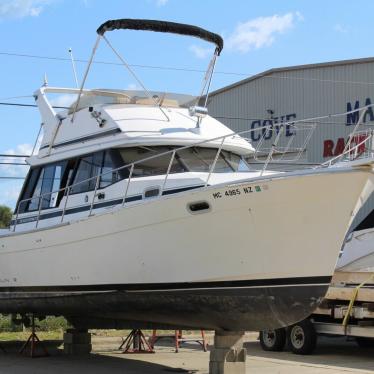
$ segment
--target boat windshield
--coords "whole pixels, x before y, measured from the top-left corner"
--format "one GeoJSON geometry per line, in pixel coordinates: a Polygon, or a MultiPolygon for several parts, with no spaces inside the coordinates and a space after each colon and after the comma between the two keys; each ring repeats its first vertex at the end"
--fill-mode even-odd
{"type": "MultiPolygon", "coordinates": [[[[194,104],[196,99],[194,96],[181,94],[153,91],[149,91],[150,97],[143,91],[137,90],[115,90],[99,89],[97,90],[85,91],[80,98],[77,111],[90,106],[107,104],[105,105],[123,104],[148,105],[153,106],[157,105],[169,107],[176,107],[187,108],[194,104]]],[[[76,100],[69,106],[69,114],[74,111],[76,104],[76,100]]]]}
{"type": "MultiPolygon", "coordinates": [[[[157,175],[166,174],[172,155],[171,153],[146,160],[150,157],[170,151],[171,147],[156,146],[154,147],[133,147],[120,149],[120,154],[124,163],[128,164],[146,159],[135,164],[133,172],[134,177],[157,175]]],[[[194,172],[209,172],[213,164],[217,154],[217,149],[200,147],[192,147],[176,151],[169,173],[194,172]]],[[[226,150],[222,150],[216,162],[214,170],[215,173],[223,173],[232,172],[249,171],[249,167],[242,157],[226,150]]]]}

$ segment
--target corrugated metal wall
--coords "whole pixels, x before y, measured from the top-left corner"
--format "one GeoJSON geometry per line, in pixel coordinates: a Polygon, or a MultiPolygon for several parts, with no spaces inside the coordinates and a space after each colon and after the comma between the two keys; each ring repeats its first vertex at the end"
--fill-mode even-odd
{"type": "MultiPolygon", "coordinates": [[[[288,119],[301,119],[336,113],[345,113],[349,102],[353,108],[358,100],[360,107],[365,105],[368,99],[374,104],[374,61],[370,61],[331,65],[280,69],[256,78],[247,80],[240,84],[230,88],[221,90],[211,95],[209,101],[209,114],[223,122],[235,131],[242,131],[261,126],[265,120],[276,122],[284,122],[288,119]],[[254,124],[257,119],[263,120],[254,124]],[[274,111],[269,115],[268,110],[274,111]]],[[[325,141],[330,139],[334,144],[334,148],[339,138],[346,138],[354,126],[348,125],[346,115],[325,122],[318,125],[307,147],[307,158],[309,162],[322,162],[328,160],[323,154],[325,141]]],[[[355,222],[362,220],[374,207],[374,195],[356,217],[355,222]]],[[[367,124],[374,125],[374,118],[369,112],[365,119],[367,124]]],[[[258,142],[259,134],[255,134],[250,138],[255,146],[258,142]]],[[[286,144],[288,137],[284,134],[280,144],[286,144]]],[[[268,143],[272,141],[276,135],[274,131],[268,143]]]]}

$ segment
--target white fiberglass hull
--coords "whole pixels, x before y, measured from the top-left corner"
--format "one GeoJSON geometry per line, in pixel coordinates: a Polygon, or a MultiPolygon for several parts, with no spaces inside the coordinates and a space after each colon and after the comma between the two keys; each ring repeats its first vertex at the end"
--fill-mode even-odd
{"type": "Polygon", "coordinates": [[[284,326],[306,317],[313,311],[326,292],[346,233],[353,218],[372,187],[370,168],[326,170],[298,175],[269,177],[262,180],[191,191],[149,200],[69,224],[31,232],[18,233],[0,239],[0,312],[34,312],[44,314],[63,314],[79,325],[112,327],[119,326],[122,320],[154,325],[200,327],[215,329],[259,329],[284,326]],[[187,208],[192,202],[209,202],[209,209],[191,213],[187,208]],[[118,322],[113,326],[109,320],[118,322]]]}

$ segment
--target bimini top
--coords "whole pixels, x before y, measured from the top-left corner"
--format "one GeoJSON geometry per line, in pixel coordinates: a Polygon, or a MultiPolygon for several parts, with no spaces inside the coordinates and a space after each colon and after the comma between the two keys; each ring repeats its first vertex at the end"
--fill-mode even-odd
{"type": "Polygon", "coordinates": [[[217,34],[208,31],[202,28],[196,26],[172,22],[155,20],[137,19],[118,19],[116,20],[109,20],[104,23],[97,29],[97,33],[102,36],[107,31],[111,31],[121,29],[142,30],[177,34],[197,37],[204,40],[215,44],[217,55],[220,55],[223,48],[223,38],[217,34]]]}

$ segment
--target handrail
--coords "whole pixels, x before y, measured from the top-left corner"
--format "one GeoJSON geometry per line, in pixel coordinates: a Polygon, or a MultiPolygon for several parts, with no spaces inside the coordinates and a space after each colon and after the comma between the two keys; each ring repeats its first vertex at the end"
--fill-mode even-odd
{"type": "MultiPolygon", "coordinates": [[[[20,207],[27,202],[34,200],[39,199],[38,210],[38,215],[36,223],[36,227],[38,227],[44,199],[48,196],[66,191],[64,205],[62,213],[61,222],[63,222],[67,206],[67,202],[72,190],[78,186],[95,180],[95,187],[92,200],[90,204],[89,217],[94,209],[94,204],[101,178],[106,175],[126,169],[130,169],[122,202],[122,207],[125,204],[134,170],[136,165],[156,158],[163,157],[167,155],[171,155],[168,166],[160,193],[162,195],[169,177],[171,168],[176,155],[179,151],[207,144],[212,145],[211,143],[221,140],[218,146],[217,152],[212,164],[209,169],[206,181],[203,187],[207,187],[212,173],[214,172],[218,158],[222,150],[224,143],[227,138],[234,138],[238,137],[243,140],[242,134],[250,133],[256,131],[267,131],[274,128],[272,124],[253,129],[230,133],[216,137],[196,142],[153,155],[119,167],[104,172],[97,175],[53,191],[41,194],[37,196],[21,200],[18,203],[14,222],[13,231],[16,230],[17,223],[20,212],[20,207]]],[[[330,166],[335,162],[342,159],[345,155],[351,155],[354,150],[359,150],[365,142],[373,138],[373,130],[363,138],[365,139],[355,143],[355,146],[348,145],[342,154],[335,157],[324,163],[322,163],[314,168],[330,166]]],[[[272,157],[276,145],[285,126],[291,126],[297,130],[296,123],[305,123],[306,120],[295,120],[279,124],[281,127],[273,143],[261,173],[261,176],[266,169],[272,157]]],[[[353,112],[374,106],[374,104],[354,110],[353,112]]],[[[331,115],[322,117],[314,117],[319,119],[324,118],[330,118],[337,115],[331,115]]],[[[352,143],[354,135],[349,137],[352,143]]],[[[309,140],[312,134],[308,134],[309,140]]],[[[305,141],[302,147],[306,147],[305,141]]],[[[356,131],[359,126],[355,126],[356,131]]],[[[360,132],[355,133],[360,135],[360,132]]]]}
{"type": "MultiPolygon", "coordinates": [[[[328,166],[329,167],[336,161],[343,158],[341,157],[348,154],[351,154],[353,150],[358,150],[364,144],[373,137],[373,130],[369,130],[369,134],[364,134],[367,135],[363,140],[358,143],[354,143],[357,144],[352,148],[350,148],[346,149],[343,153],[338,155],[323,163],[322,163],[316,167],[315,168],[328,166]]],[[[355,138],[353,137],[349,139],[351,141],[355,138]]]]}

